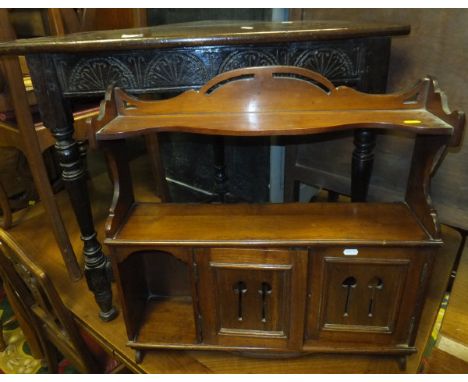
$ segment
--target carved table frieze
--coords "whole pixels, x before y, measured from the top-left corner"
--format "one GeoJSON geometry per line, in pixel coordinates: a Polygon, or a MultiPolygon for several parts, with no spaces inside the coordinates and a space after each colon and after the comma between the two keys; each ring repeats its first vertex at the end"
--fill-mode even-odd
{"type": "Polygon", "coordinates": [[[56,54],[54,59],[61,87],[66,96],[78,96],[100,94],[112,83],[133,93],[179,91],[199,87],[211,78],[220,73],[244,67],[282,65],[298,66],[316,71],[341,84],[357,84],[366,69],[363,64],[367,48],[363,41],[352,44],[348,43],[299,43],[286,45],[253,47],[245,46],[239,47],[227,46],[223,47],[179,48],[139,51],[129,51],[77,56],[56,54]]]}

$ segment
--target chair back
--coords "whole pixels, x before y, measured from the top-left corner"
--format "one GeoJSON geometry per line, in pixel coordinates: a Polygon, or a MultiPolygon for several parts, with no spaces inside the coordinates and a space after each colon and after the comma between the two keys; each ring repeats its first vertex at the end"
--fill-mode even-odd
{"type": "Polygon", "coordinates": [[[52,282],[45,272],[27,256],[24,252],[5,231],[0,230],[0,274],[4,282],[14,291],[22,305],[40,340],[48,364],[51,371],[56,372],[57,363],[52,345],[82,372],[87,373],[98,371],[97,363],[92,357],[81,335],[70,311],[65,307],[52,282]]]}

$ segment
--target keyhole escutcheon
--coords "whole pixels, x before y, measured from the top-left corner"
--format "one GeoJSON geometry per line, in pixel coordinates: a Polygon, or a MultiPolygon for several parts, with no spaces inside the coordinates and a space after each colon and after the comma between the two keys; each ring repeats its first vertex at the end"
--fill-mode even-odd
{"type": "Polygon", "coordinates": [[[266,310],[267,312],[267,296],[272,294],[272,289],[270,284],[266,282],[262,282],[261,287],[258,291],[261,296],[262,301],[261,312],[261,319],[262,323],[267,321],[266,314],[267,316],[266,310]]]}
{"type": "Polygon", "coordinates": [[[346,289],[346,297],[343,316],[348,318],[349,314],[349,306],[351,294],[351,290],[355,288],[357,284],[357,279],[351,276],[349,277],[348,277],[343,281],[341,286],[346,289]]]}
{"type": "Polygon", "coordinates": [[[375,307],[376,299],[376,293],[377,291],[381,291],[383,288],[384,284],[381,278],[377,277],[372,278],[367,286],[371,289],[371,297],[369,302],[368,313],[368,317],[373,317],[375,307]]]}
{"type": "Polygon", "coordinates": [[[243,319],[243,305],[242,307],[243,301],[243,295],[247,293],[247,288],[245,282],[241,281],[239,281],[233,285],[233,290],[238,296],[238,321],[242,321],[243,319]]]}

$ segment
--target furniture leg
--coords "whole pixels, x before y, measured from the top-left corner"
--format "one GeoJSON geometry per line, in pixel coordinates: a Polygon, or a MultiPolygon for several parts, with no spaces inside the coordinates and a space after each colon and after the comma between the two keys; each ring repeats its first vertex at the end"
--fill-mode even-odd
{"type": "Polygon", "coordinates": [[[355,148],[352,155],[351,191],[351,196],[352,202],[365,202],[367,198],[367,194],[374,160],[374,155],[373,150],[375,146],[376,140],[375,132],[368,129],[359,129],[354,131],[354,142],[355,148]]]}
{"type": "Polygon", "coordinates": [[[160,149],[159,140],[157,134],[150,134],[145,136],[145,141],[148,157],[149,155],[150,163],[151,167],[156,184],[156,193],[160,198],[162,202],[170,202],[170,197],[167,182],[165,176],[165,171],[164,166],[161,159],[161,153],[160,149]]]}
{"type": "Polygon", "coordinates": [[[3,220],[0,225],[4,229],[8,229],[11,227],[12,223],[12,212],[9,203],[8,197],[4,188],[2,184],[0,182],[0,207],[2,211],[3,219],[3,220]]]}
{"type": "Polygon", "coordinates": [[[328,196],[327,198],[328,202],[337,202],[339,198],[340,194],[332,190],[328,190],[328,196]]]}
{"type": "Polygon", "coordinates": [[[407,356],[401,356],[397,358],[399,369],[399,370],[403,372],[407,370],[407,356]]]}
{"type": "Polygon", "coordinates": [[[136,349],[135,352],[135,361],[138,365],[139,364],[142,362],[144,355],[144,354],[143,350],[139,349],[136,349]]]}
{"type": "Polygon", "coordinates": [[[37,326],[35,326],[30,316],[24,307],[23,303],[15,292],[6,281],[3,285],[6,297],[14,313],[19,325],[30,348],[32,356],[36,359],[40,359],[43,358],[43,349],[41,345],[41,336],[37,326]]]}
{"type": "Polygon", "coordinates": [[[216,136],[213,147],[214,153],[215,182],[215,191],[217,198],[219,202],[224,203],[226,198],[227,188],[227,178],[225,170],[225,160],[224,153],[225,155],[224,145],[224,141],[223,137],[216,136]]]}
{"type": "Polygon", "coordinates": [[[80,155],[81,161],[82,161],[85,173],[87,175],[88,170],[87,165],[87,161],[86,159],[88,147],[88,142],[86,141],[77,141],[78,148],[80,155]]]}
{"type": "Polygon", "coordinates": [[[85,275],[89,289],[94,293],[95,299],[100,309],[99,315],[102,320],[108,321],[116,317],[117,312],[112,303],[111,276],[111,269],[109,261],[104,255],[94,227],[93,219],[86,181],[86,174],[78,144],[73,138],[74,129],[73,124],[73,117],[68,103],[64,98],[59,88],[53,63],[46,56],[32,55],[27,57],[42,118],[45,126],[50,129],[56,141],[55,147],[62,172],[62,178],[69,195],[72,206],[80,228],[81,238],[84,243],[83,251],[85,262],[85,275]]]}
{"type": "Polygon", "coordinates": [[[57,374],[58,372],[58,367],[59,363],[58,356],[58,352],[54,345],[48,341],[44,339],[44,356],[48,371],[49,374],[57,374]]]}
{"type": "Polygon", "coordinates": [[[6,343],[3,334],[3,320],[1,315],[0,317],[0,352],[3,352],[6,348],[6,343]]]}
{"type": "Polygon", "coordinates": [[[296,179],[294,172],[295,165],[298,151],[297,144],[295,141],[288,140],[285,146],[284,186],[284,202],[289,202],[298,201],[299,193],[299,183],[296,179]]]}
{"type": "MultiPolygon", "coordinates": [[[[9,90],[16,116],[18,127],[24,147],[24,153],[27,159],[36,186],[43,204],[51,223],[54,235],[59,247],[70,278],[75,281],[81,279],[81,271],[72,247],[65,227],[57,205],[55,201],[53,192],[48,179],[47,170],[45,166],[33,122],[26,92],[24,86],[11,86],[9,90]]],[[[11,84],[23,84],[23,79],[17,57],[9,56],[2,59],[3,68],[5,76],[11,84]]],[[[6,9],[0,9],[0,40],[11,40],[15,38],[14,33],[10,25],[6,9]]]]}

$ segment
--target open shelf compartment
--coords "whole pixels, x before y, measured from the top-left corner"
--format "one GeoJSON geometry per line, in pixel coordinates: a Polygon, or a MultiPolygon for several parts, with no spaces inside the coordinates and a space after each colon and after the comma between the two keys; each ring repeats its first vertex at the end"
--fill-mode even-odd
{"type": "Polygon", "coordinates": [[[303,204],[299,203],[281,204],[216,204],[204,205],[135,203],[117,233],[105,241],[111,245],[142,244],[169,245],[206,245],[211,246],[240,245],[307,245],[335,243],[378,244],[435,244],[438,240],[433,240],[423,228],[405,203],[315,203],[303,204]]]}
{"type": "Polygon", "coordinates": [[[121,261],[116,264],[121,285],[125,286],[121,293],[124,312],[128,319],[127,333],[130,341],[142,343],[192,344],[198,343],[197,337],[196,312],[192,287],[192,274],[191,263],[188,256],[180,256],[180,251],[146,249],[141,251],[131,252],[121,261]]]}

